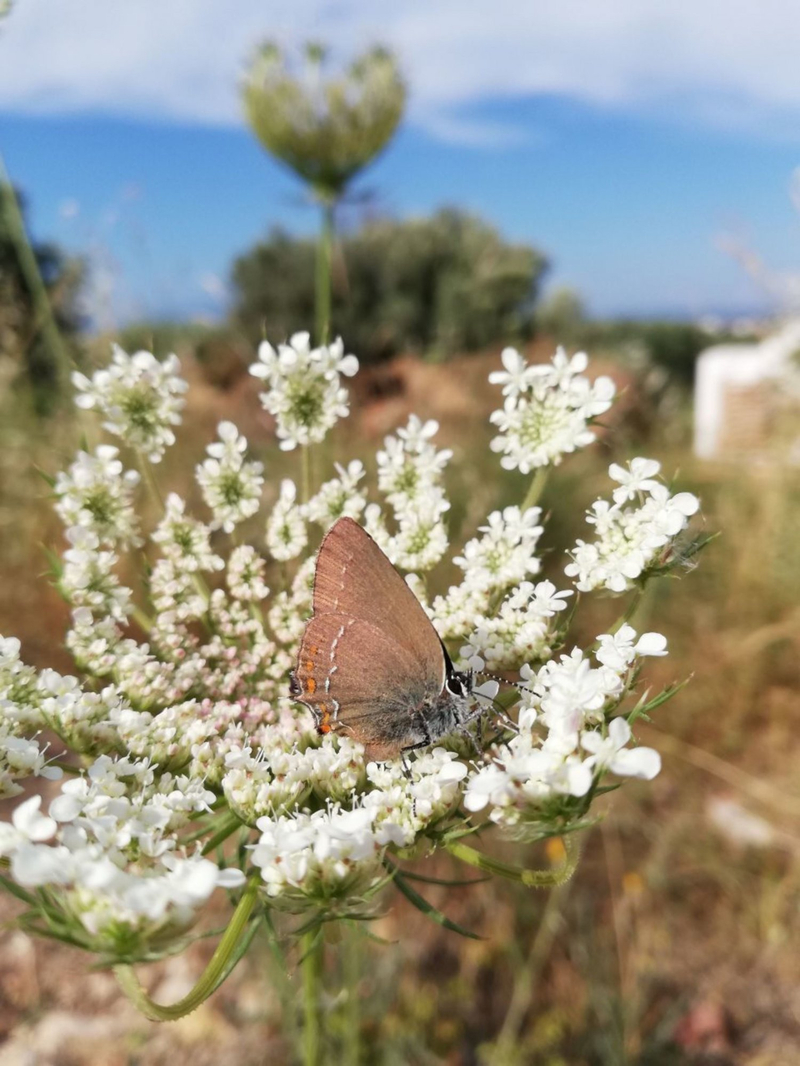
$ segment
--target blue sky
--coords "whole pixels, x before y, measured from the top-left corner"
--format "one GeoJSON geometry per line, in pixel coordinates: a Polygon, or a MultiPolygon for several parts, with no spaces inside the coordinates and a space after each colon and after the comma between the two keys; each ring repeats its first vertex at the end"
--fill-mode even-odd
{"type": "Polygon", "coordinates": [[[791,4],[768,0],[752,25],[715,0],[660,5],[640,0],[607,0],[600,15],[581,0],[567,0],[530,20],[509,0],[459,5],[443,0],[434,17],[416,0],[384,7],[385,19],[374,18],[381,1],[347,0],[321,6],[305,0],[287,6],[235,0],[236,29],[220,48],[219,11],[209,0],[174,0],[167,16],[154,0],[122,0],[114,6],[95,0],[20,0],[0,30],[0,148],[13,178],[28,194],[34,230],[92,258],[96,281],[92,296],[96,316],[111,326],[142,315],[176,316],[222,313],[231,259],[274,225],[309,233],[316,223],[297,182],[268,158],[241,125],[235,88],[245,59],[259,38],[274,31],[289,46],[319,34],[341,54],[381,37],[396,48],[412,88],[408,118],[392,146],[363,179],[377,209],[399,216],[427,213],[446,203],[465,206],[495,223],[507,237],[540,246],[554,264],[549,283],[573,285],[597,314],[734,314],[767,306],[765,294],[718,245],[725,234],[759,251],[774,271],[794,271],[800,262],[800,217],[791,205],[790,182],[800,157],[800,82],[787,34],[798,40],[800,12],[791,4]]]}

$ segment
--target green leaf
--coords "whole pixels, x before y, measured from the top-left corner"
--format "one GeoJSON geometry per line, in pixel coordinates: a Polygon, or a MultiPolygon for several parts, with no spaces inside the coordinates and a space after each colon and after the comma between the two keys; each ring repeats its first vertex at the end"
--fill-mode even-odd
{"type": "Polygon", "coordinates": [[[417,892],[408,884],[399,868],[395,867],[387,860],[387,868],[394,870],[394,881],[401,893],[421,912],[443,927],[467,938],[478,940],[485,939],[464,928],[448,918],[417,892]]]}
{"type": "Polygon", "coordinates": [[[648,701],[649,689],[644,693],[638,703],[627,716],[627,721],[631,726],[639,717],[645,717],[672,698],[691,681],[693,674],[685,679],[670,686],[648,701]]]}
{"type": "Polygon", "coordinates": [[[424,883],[449,887],[464,887],[472,885],[484,883],[492,879],[490,876],[477,878],[468,880],[456,880],[441,879],[412,872],[405,869],[401,871],[403,877],[424,883]]]}
{"type": "Polygon", "coordinates": [[[48,473],[38,466],[34,464],[33,468],[35,473],[43,479],[51,489],[54,489],[56,484],[56,478],[52,475],[48,473]]]}
{"type": "Polygon", "coordinates": [[[36,899],[10,879],[0,875],[0,884],[12,895],[31,906],[36,906],[36,899]]]}

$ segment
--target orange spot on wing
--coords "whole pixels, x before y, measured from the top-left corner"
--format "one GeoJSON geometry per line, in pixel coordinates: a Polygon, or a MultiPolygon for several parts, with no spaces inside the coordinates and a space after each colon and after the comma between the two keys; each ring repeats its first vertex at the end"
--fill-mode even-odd
{"type": "Polygon", "coordinates": [[[308,695],[313,695],[316,690],[317,686],[315,679],[312,677],[308,677],[306,684],[306,690],[308,695]]]}
{"type": "Polygon", "coordinates": [[[308,673],[312,672],[314,667],[314,664],[312,660],[308,660],[305,664],[305,668],[308,673]]]}
{"type": "Polygon", "coordinates": [[[318,727],[318,733],[325,735],[331,732],[330,719],[331,716],[329,704],[323,703],[319,705],[319,710],[321,717],[318,727]]]}

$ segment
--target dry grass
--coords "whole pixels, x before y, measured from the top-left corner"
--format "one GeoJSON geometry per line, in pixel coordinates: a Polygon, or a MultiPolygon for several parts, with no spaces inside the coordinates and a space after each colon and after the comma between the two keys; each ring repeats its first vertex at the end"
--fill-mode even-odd
{"type": "MultiPolygon", "coordinates": [[[[334,998],[346,964],[359,973],[363,1066],[407,1064],[589,1066],[700,1064],[722,1066],[794,1066],[800,1059],[800,992],[796,956],[800,878],[800,781],[796,775],[800,695],[800,479],[795,471],[700,466],[678,447],[653,439],[645,447],[703,498],[706,524],[724,532],[684,581],[666,581],[644,602],[636,623],[668,633],[673,654],[650,670],[655,682],[695,678],[641,735],[664,752],[664,770],[653,786],[631,784],[607,799],[607,818],[587,838],[579,874],[554,897],[495,882],[459,889],[430,888],[430,900],[486,939],[473,942],[445,933],[396,898],[372,931],[392,943],[384,946],[365,941],[328,950],[328,988],[334,998]],[[709,804],[721,797],[760,817],[772,827],[771,844],[747,846],[733,805],[722,829],[709,816],[709,804]]],[[[139,1018],[121,997],[109,974],[86,972],[90,960],[60,946],[33,942],[9,928],[0,944],[0,1065],[179,1064],[288,1062],[296,989],[262,944],[209,1004],[179,1024],[158,1027],[139,1018]]],[[[56,540],[58,530],[45,505],[46,486],[30,469],[36,463],[52,468],[76,435],[67,423],[49,424],[45,440],[21,412],[6,409],[0,448],[0,632],[20,635],[28,661],[67,668],[61,645],[65,611],[39,575],[38,542],[56,540]]],[[[486,368],[475,363],[452,369],[404,367],[402,391],[377,383],[366,415],[339,436],[335,456],[372,449],[376,437],[405,416],[410,403],[443,418],[443,433],[467,461],[453,480],[455,526],[473,524],[491,502],[514,500],[520,483],[473,459],[481,443],[463,431],[487,406],[478,384],[486,368]]],[[[206,387],[195,388],[184,460],[164,470],[167,484],[184,485],[217,419],[235,414],[276,477],[284,468],[245,383],[224,395],[206,387]]],[[[604,487],[605,446],[568,463],[544,504],[554,509],[547,542],[555,546],[578,534],[583,507],[604,487]]],[[[211,947],[202,943],[188,955],[152,967],[151,985],[165,1001],[183,993],[211,947]]],[[[579,620],[583,634],[597,633],[616,614],[613,604],[603,603],[579,620]]],[[[331,1031],[331,1062],[341,1062],[345,1033],[331,1031]]],[[[0,913],[8,919],[14,906],[3,900],[0,913]]],[[[515,853],[531,864],[548,859],[515,853]]]]}

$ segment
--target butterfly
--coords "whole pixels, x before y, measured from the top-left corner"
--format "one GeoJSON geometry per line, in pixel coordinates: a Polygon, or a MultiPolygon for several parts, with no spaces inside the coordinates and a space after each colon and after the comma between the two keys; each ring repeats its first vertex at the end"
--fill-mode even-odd
{"type": "Polygon", "coordinates": [[[328,531],[317,555],[313,595],[313,614],[306,627],[290,683],[290,695],[307,706],[314,715],[319,733],[344,735],[364,745],[366,760],[388,761],[429,745],[471,723],[478,715],[471,698],[475,690],[472,672],[456,670],[442,641],[415,595],[370,535],[356,521],[343,516],[328,531]]]}

